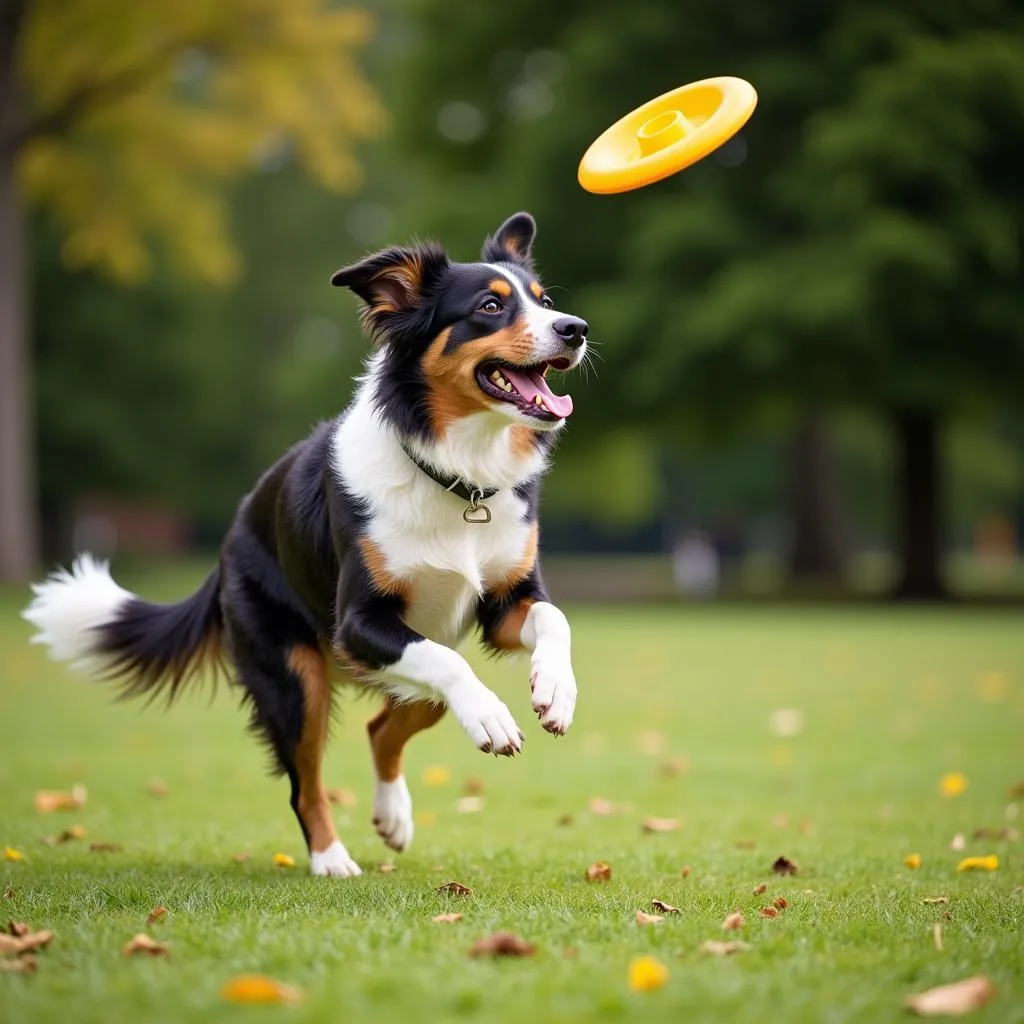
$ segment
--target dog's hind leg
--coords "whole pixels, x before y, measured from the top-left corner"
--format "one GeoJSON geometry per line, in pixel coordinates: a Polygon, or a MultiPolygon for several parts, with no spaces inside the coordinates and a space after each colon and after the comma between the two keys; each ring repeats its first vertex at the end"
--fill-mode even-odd
{"type": "Polygon", "coordinates": [[[413,735],[436,724],[446,711],[444,705],[427,702],[398,703],[390,698],[384,708],[367,725],[377,781],[374,794],[373,823],[378,833],[388,846],[398,851],[406,849],[412,841],[413,833],[412,802],[403,772],[403,753],[405,745],[413,735]]]}

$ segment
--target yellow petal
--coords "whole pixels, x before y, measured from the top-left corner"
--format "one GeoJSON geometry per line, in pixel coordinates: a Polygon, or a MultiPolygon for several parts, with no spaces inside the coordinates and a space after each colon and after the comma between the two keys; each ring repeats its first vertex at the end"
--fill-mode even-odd
{"type": "Polygon", "coordinates": [[[450,770],[447,766],[437,765],[426,768],[423,774],[423,780],[425,785],[433,787],[438,787],[448,784],[451,778],[451,774],[450,770]]]}
{"type": "Polygon", "coordinates": [[[966,789],[968,784],[965,776],[959,772],[952,772],[942,776],[939,786],[941,794],[946,797],[955,797],[963,793],[966,789]]]}
{"type": "Polygon", "coordinates": [[[221,998],[229,1002],[248,1004],[288,1004],[300,1002],[304,994],[299,990],[281,983],[272,978],[260,975],[241,975],[226,983],[221,989],[221,998]]]}
{"type": "Polygon", "coordinates": [[[635,991],[651,991],[663,987],[667,982],[669,975],[669,970],[664,964],[650,956],[635,958],[629,965],[628,972],[628,979],[629,987],[635,991]]]}
{"type": "Polygon", "coordinates": [[[12,861],[20,861],[25,859],[24,853],[9,846],[4,848],[4,855],[7,860],[12,861]]]}
{"type": "Polygon", "coordinates": [[[904,859],[904,863],[906,867],[912,870],[916,870],[921,866],[922,860],[921,855],[917,853],[907,855],[904,859]]]}
{"type": "Polygon", "coordinates": [[[957,866],[957,871],[961,872],[973,870],[981,870],[992,871],[997,870],[999,863],[998,855],[992,854],[987,856],[975,856],[962,859],[957,866]]]}
{"type": "Polygon", "coordinates": [[[273,857],[273,862],[277,867],[291,868],[295,866],[295,859],[288,855],[283,853],[276,853],[273,857]]]}

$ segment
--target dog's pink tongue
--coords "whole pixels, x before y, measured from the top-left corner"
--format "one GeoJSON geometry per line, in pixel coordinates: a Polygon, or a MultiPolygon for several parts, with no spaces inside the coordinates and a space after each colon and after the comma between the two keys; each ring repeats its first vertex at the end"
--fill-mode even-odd
{"type": "Polygon", "coordinates": [[[542,375],[535,371],[518,370],[504,365],[501,372],[527,402],[533,403],[537,395],[541,396],[547,409],[560,418],[568,417],[573,412],[573,401],[570,395],[558,396],[553,393],[542,375]]]}

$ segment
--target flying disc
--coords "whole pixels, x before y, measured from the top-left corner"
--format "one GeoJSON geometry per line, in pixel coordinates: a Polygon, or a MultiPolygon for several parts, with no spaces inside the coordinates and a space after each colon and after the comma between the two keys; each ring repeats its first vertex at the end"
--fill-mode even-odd
{"type": "Polygon", "coordinates": [[[591,192],[605,194],[622,192],[646,186],[678,172],[710,154],[735,134],[749,119],[756,105],[758,95],[751,84],[737,77],[716,77],[685,85],[655,98],[630,112],[602,133],[588,148],[579,165],[578,179],[583,188],[591,192]]]}

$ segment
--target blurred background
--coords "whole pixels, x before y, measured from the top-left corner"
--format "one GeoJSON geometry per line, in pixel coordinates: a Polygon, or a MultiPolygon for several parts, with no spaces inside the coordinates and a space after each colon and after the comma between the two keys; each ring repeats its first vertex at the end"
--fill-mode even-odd
{"type": "Polygon", "coordinates": [[[518,208],[538,217],[537,262],[560,307],[589,319],[598,372],[569,382],[577,404],[544,493],[544,540],[550,585],[561,598],[771,597],[793,595],[1005,600],[1024,596],[1024,178],[1024,8],[1010,0],[732,0],[471,4],[440,0],[383,0],[352,6],[319,0],[176,0],[2,0],[0,14],[0,580],[22,580],[79,547],[141,562],[211,557],[241,497],[264,468],[317,421],[342,409],[366,352],[353,297],[328,286],[330,272],[373,247],[433,235],[458,259],[474,259],[484,236],[518,208]],[[611,198],[587,194],[576,184],[576,164],[593,137],[633,107],[680,84],[715,75],[741,75],[757,87],[760,104],[744,131],[700,164],[655,186],[611,198]]]}

